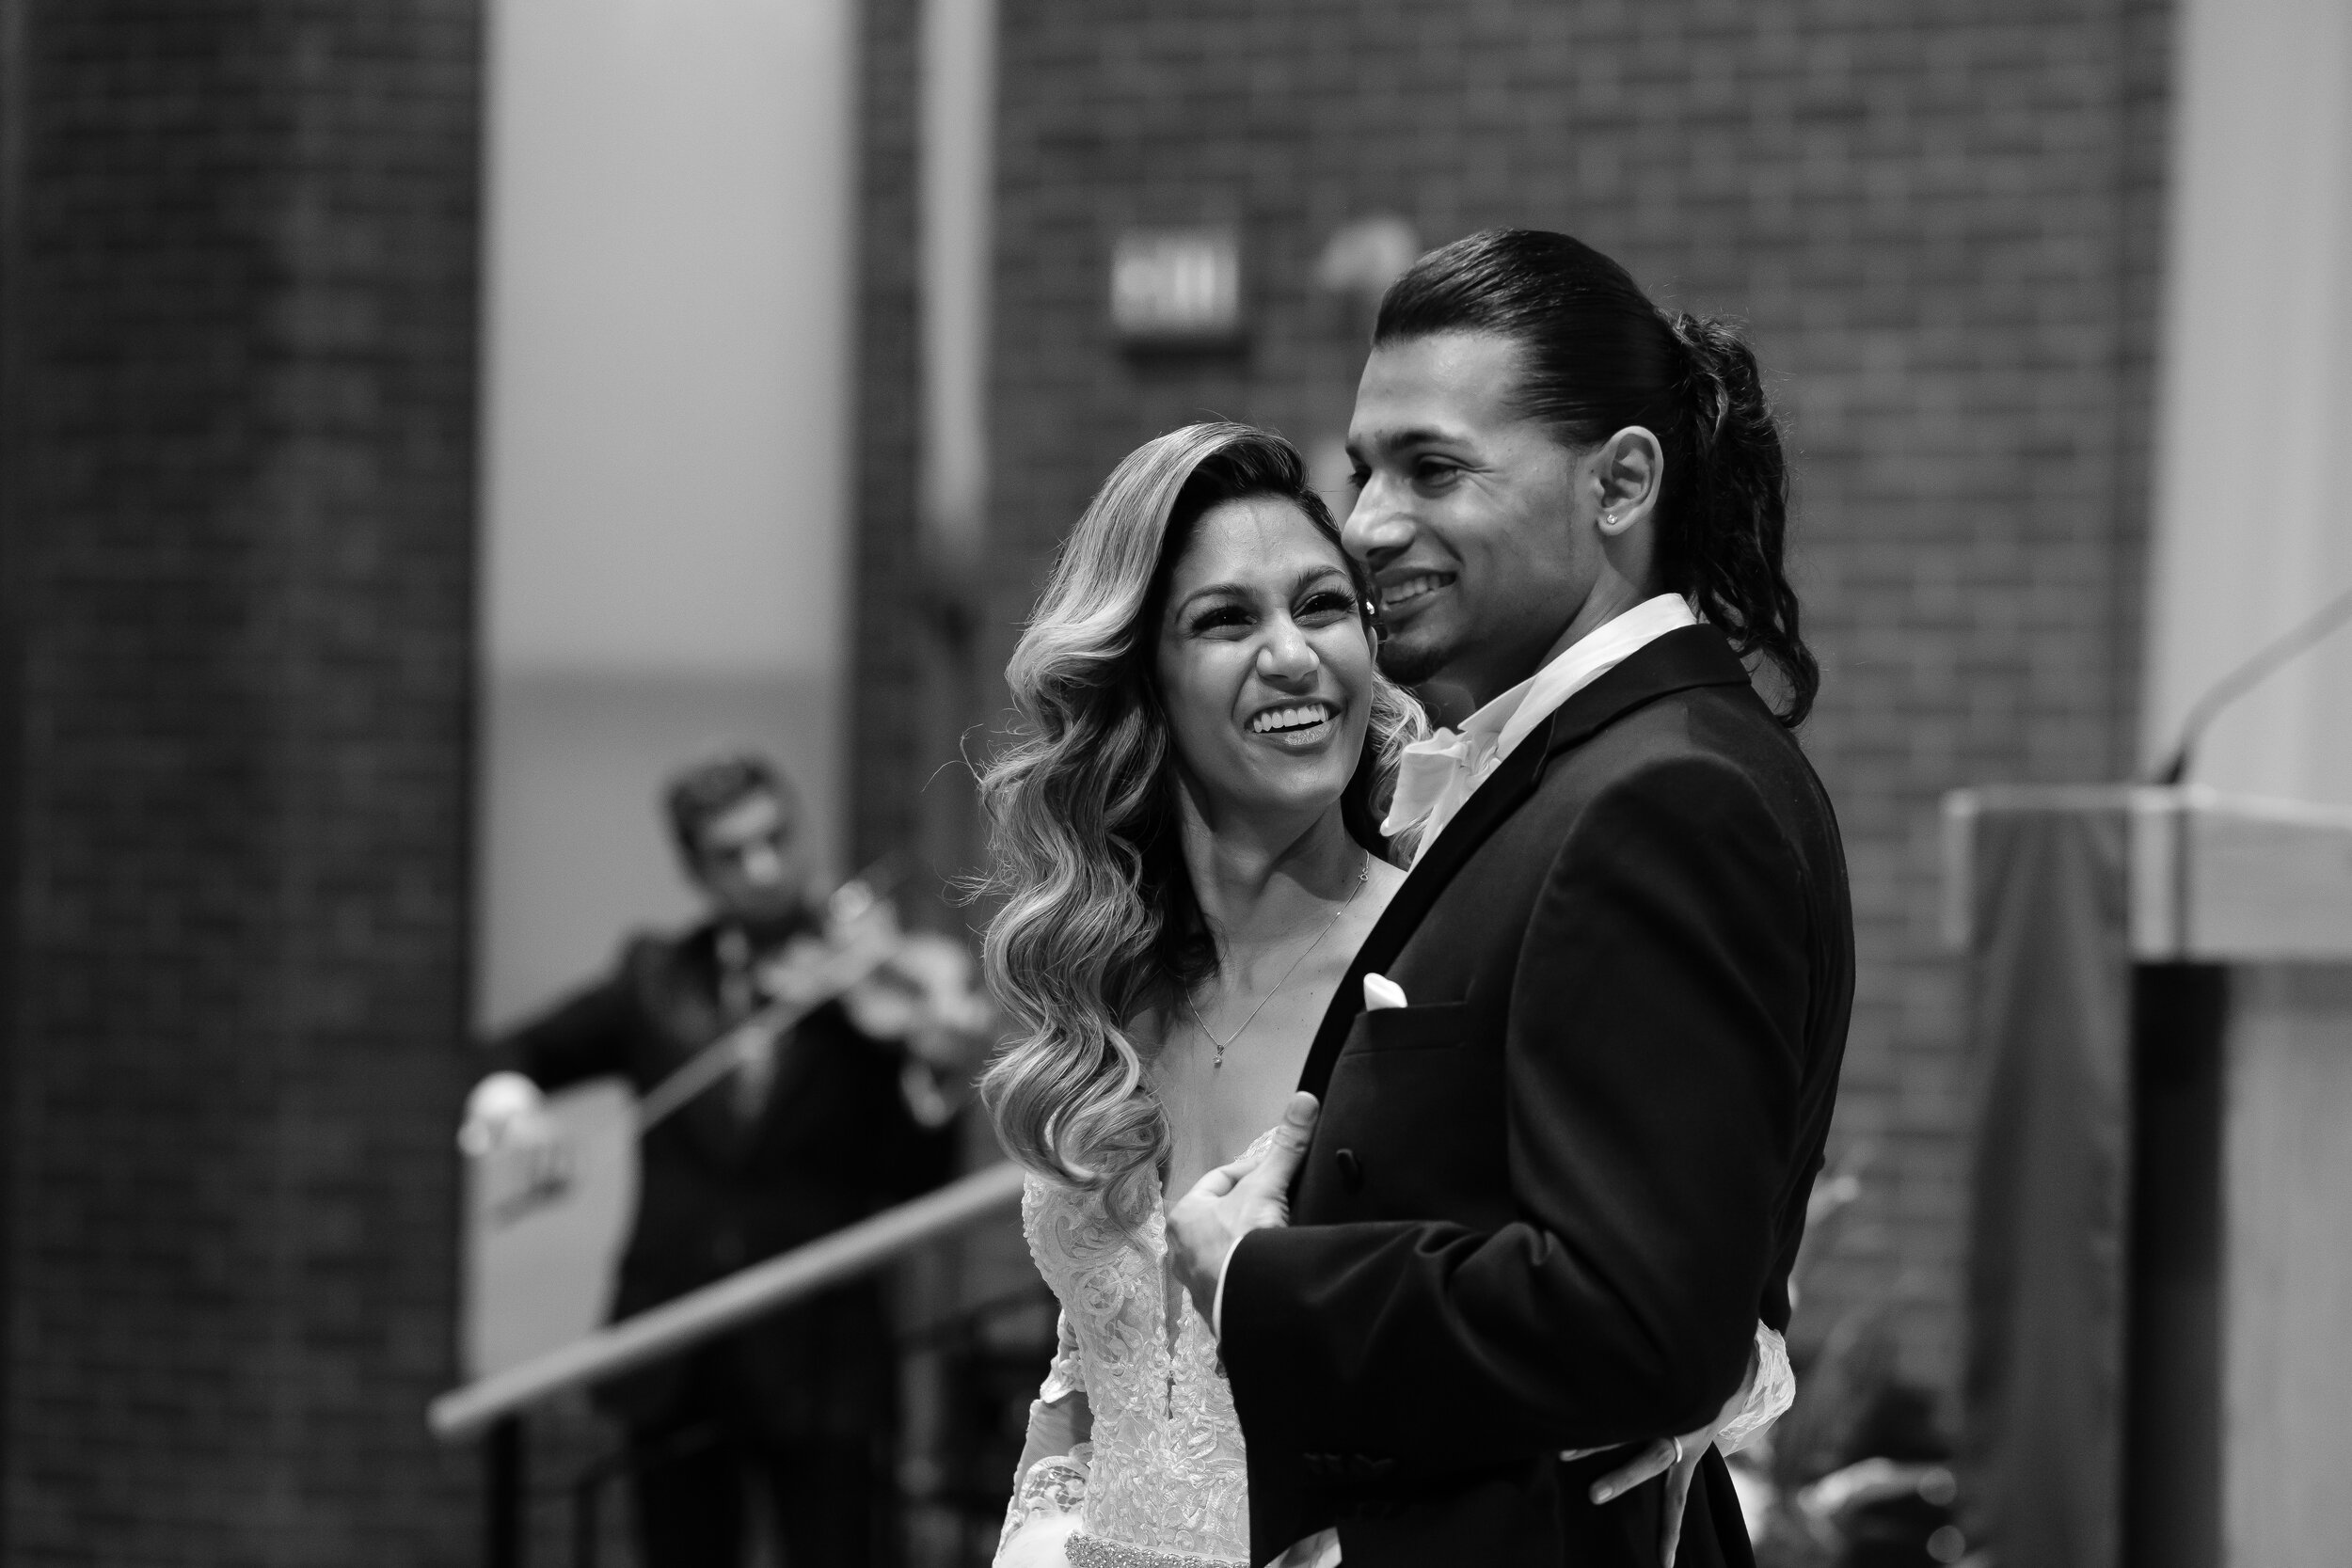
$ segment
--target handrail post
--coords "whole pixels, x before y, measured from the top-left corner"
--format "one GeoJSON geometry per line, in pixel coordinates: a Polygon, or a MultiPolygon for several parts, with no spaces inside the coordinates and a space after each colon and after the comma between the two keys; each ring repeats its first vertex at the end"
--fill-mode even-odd
{"type": "Polygon", "coordinates": [[[572,1568],[596,1568],[599,1552],[599,1508],[601,1494],[607,1479],[607,1465],[601,1461],[588,1466],[574,1483],[572,1500],[572,1568]]]}
{"type": "Polygon", "coordinates": [[[526,1465],[524,1419],[519,1413],[501,1418],[490,1426],[485,1440],[485,1568],[523,1568],[525,1555],[523,1498],[526,1465]]]}

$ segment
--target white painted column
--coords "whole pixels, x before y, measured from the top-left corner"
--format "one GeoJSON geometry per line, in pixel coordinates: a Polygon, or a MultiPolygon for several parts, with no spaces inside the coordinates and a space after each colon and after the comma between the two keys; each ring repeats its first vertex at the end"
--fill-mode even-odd
{"type": "Polygon", "coordinates": [[[842,740],[850,475],[854,33],[850,0],[498,0],[493,4],[489,120],[480,1019],[500,1023],[600,970],[628,927],[680,919],[691,908],[659,815],[658,791],[669,772],[713,746],[748,743],[774,753],[801,782],[823,857],[836,868],[846,768],[842,740]]]}
{"type": "Polygon", "coordinates": [[[986,403],[993,237],[996,34],[996,0],[924,0],[920,11],[918,79],[918,229],[921,325],[922,452],[920,499],[924,530],[941,566],[966,565],[984,531],[988,482],[986,403]]]}
{"type": "MultiPolygon", "coordinates": [[[[2176,101],[2143,740],[2150,761],[2169,753],[2185,713],[2216,681],[2352,585],[2352,0],[2183,0],[2176,43],[2176,101]]],[[[2224,1121],[2223,1561],[2234,1568],[2311,1568],[2343,1560],[2348,1513],[2326,1455],[2346,1404],[2343,1311],[2352,1277],[2340,1262],[2352,1093],[2343,974],[2310,966],[2238,972],[2224,1121]]],[[[2281,668],[2215,720],[2198,750],[2192,777],[2228,791],[2352,804],[2352,627],[2281,668]]]]}
{"type": "MultiPolygon", "coordinates": [[[[2352,4],[2344,0],[2183,0],[2177,43],[2177,96],[2143,741],[2150,761],[2169,753],[2185,712],[2214,682],[2352,583],[2352,4]]],[[[2352,628],[2282,669],[2214,722],[2199,751],[2193,777],[2230,791],[2352,804],[2352,628]]]]}
{"type": "Polygon", "coordinates": [[[2352,1499],[2338,1462],[2346,1410],[2352,1407],[2352,965],[2245,965],[2233,971],[2224,1122],[2225,1350],[2222,1365],[2223,1568],[2328,1568],[2344,1560],[2352,1532],[2352,1499]]]}

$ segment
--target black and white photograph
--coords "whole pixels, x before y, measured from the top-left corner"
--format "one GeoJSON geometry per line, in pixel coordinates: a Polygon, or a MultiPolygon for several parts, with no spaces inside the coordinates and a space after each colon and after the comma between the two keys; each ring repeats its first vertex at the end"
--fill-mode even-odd
{"type": "Polygon", "coordinates": [[[65,1568],[2334,1568],[2352,1560],[2352,1490],[2337,1473],[2352,1365],[2352,0],[0,0],[0,1565],[65,1568]]]}

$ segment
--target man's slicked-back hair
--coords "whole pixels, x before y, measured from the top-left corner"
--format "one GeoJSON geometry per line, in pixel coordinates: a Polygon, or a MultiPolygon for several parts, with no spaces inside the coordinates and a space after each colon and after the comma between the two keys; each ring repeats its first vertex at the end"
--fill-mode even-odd
{"type": "Polygon", "coordinates": [[[664,791],[664,809],[679,853],[691,864],[700,857],[702,831],[707,823],[754,795],[768,794],[789,805],[796,799],[791,787],[774,765],[756,753],[745,752],[714,756],[693,764],[674,776],[664,791]]]}
{"type": "Polygon", "coordinates": [[[1799,604],[1784,568],[1788,487],[1786,455],[1753,350],[1727,322],[1661,311],[1619,263],[1571,236],[1545,231],[1497,229],[1475,233],[1425,255],[1389,289],[1373,331],[1375,347],[1453,332],[1495,333],[1513,341],[1521,354],[1514,406],[1551,428],[1565,444],[1583,448],[1636,424],[1657,436],[1665,457],[1657,521],[1657,563],[1665,590],[1682,594],[1743,654],[1760,654],[1776,667],[1787,690],[1781,719],[1793,727],[1808,714],[1819,686],[1819,666],[1801,636],[1799,604]]]}

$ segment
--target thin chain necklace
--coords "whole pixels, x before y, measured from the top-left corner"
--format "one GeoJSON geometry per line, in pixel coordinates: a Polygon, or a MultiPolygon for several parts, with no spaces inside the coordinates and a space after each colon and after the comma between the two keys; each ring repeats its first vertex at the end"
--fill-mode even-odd
{"type": "Polygon", "coordinates": [[[1367,850],[1360,862],[1357,885],[1335,910],[1327,922],[1233,1032],[1220,1040],[1206,1023],[1189,989],[1184,993],[1186,1008],[1193,1014],[1196,1024],[1214,1045],[1213,1070],[1220,1069],[1228,1050],[1254,1022],[1255,1018],[1289,980],[1307,957],[1317,948],[1368,881],[1370,854],[1367,850]]]}

